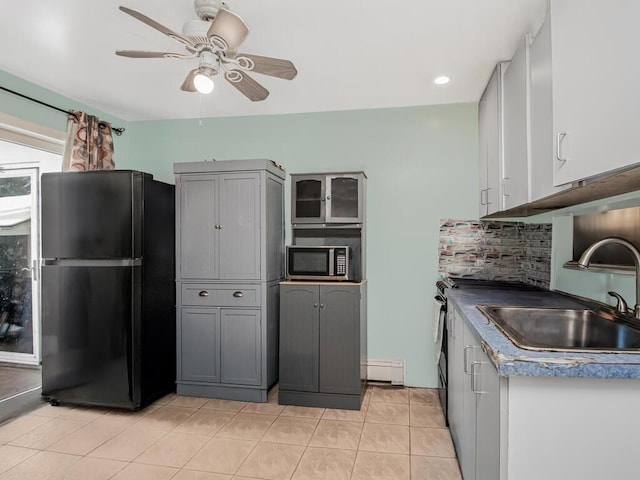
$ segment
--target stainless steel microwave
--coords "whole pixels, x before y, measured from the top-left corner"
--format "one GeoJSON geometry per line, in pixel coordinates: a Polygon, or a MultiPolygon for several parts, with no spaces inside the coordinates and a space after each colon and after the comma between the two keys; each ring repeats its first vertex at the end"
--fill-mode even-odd
{"type": "Polygon", "coordinates": [[[348,246],[301,246],[294,245],[286,247],[287,278],[293,280],[316,280],[345,281],[352,280],[349,275],[350,249],[348,246]]]}

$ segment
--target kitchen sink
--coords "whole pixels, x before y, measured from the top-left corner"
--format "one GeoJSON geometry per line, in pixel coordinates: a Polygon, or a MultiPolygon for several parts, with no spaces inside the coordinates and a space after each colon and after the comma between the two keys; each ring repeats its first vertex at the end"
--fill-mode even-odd
{"type": "Polygon", "coordinates": [[[533,350],[582,352],[603,352],[640,351],[640,324],[637,329],[620,322],[615,316],[607,312],[584,309],[570,309],[539,307],[524,307],[479,305],[478,309],[490,320],[518,347],[533,350]]]}

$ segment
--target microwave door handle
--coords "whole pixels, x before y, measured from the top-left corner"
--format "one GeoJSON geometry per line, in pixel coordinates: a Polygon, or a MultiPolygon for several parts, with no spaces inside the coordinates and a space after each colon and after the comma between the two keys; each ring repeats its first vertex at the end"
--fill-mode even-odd
{"type": "Polygon", "coordinates": [[[335,275],[334,264],[335,266],[335,261],[334,257],[335,249],[331,248],[330,250],[329,248],[329,265],[328,274],[329,276],[333,276],[335,275]]]}

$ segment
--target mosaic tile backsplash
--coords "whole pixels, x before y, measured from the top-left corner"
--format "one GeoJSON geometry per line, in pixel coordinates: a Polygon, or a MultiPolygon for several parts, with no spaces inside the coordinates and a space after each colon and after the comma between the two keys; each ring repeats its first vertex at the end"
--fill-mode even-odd
{"type": "Polygon", "coordinates": [[[518,222],[491,222],[444,219],[440,225],[439,256],[439,277],[458,278],[462,277],[488,280],[519,281],[549,289],[550,275],[552,224],[526,224],[518,222]]]}

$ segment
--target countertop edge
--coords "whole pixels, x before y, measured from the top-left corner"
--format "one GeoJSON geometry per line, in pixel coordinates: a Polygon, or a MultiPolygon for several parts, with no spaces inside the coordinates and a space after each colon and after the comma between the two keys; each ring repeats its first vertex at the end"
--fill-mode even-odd
{"type": "Polygon", "coordinates": [[[539,352],[518,348],[492,323],[476,307],[481,304],[504,305],[540,306],[543,302],[545,306],[585,307],[579,299],[572,300],[565,295],[550,291],[529,292],[482,289],[465,290],[461,289],[447,289],[447,298],[462,315],[463,319],[483,345],[500,376],[537,376],[595,378],[640,379],[640,354],[625,352],[616,353],[552,352],[539,352]]]}

